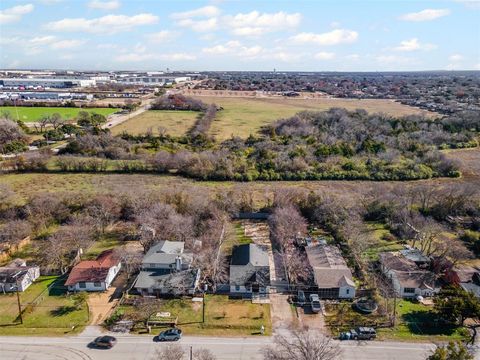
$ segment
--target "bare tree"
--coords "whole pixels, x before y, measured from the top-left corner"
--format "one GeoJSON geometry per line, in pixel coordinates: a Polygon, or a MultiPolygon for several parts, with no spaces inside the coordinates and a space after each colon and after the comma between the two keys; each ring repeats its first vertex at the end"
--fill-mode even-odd
{"type": "Polygon", "coordinates": [[[159,360],[183,360],[186,354],[182,347],[180,345],[174,344],[170,344],[165,346],[158,350],[157,351],[157,355],[159,360]]]}
{"type": "Polygon", "coordinates": [[[274,338],[274,345],[263,349],[264,360],[332,360],[339,359],[341,352],[339,345],[335,343],[332,339],[325,336],[317,332],[311,332],[303,329],[293,331],[289,336],[281,335],[276,335],[274,338]]]}
{"type": "Polygon", "coordinates": [[[193,359],[196,360],[215,360],[217,359],[213,353],[210,350],[201,348],[193,352],[193,359]]]}

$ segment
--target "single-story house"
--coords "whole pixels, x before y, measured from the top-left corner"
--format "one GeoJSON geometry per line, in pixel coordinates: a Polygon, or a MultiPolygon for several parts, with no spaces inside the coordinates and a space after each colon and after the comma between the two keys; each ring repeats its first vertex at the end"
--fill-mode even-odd
{"type": "Polygon", "coordinates": [[[95,260],[82,261],[75,265],[71,271],[65,284],[69,291],[103,291],[107,290],[121,269],[121,262],[114,253],[113,250],[106,250],[99,255],[95,260]]]}
{"type": "Polygon", "coordinates": [[[251,243],[237,246],[233,248],[230,265],[230,276],[229,278],[230,292],[235,295],[250,296],[257,294],[268,294],[270,285],[270,269],[268,253],[266,249],[256,244],[251,243]]]}
{"type": "Polygon", "coordinates": [[[379,254],[380,269],[385,276],[391,280],[392,285],[398,296],[405,298],[414,298],[418,296],[430,297],[439,292],[440,286],[436,275],[431,271],[420,268],[416,262],[404,256],[400,253],[395,253],[387,252],[379,254]]]}
{"type": "Polygon", "coordinates": [[[134,288],[143,295],[171,295],[194,294],[199,286],[200,270],[191,268],[193,256],[191,252],[185,251],[184,242],[170,241],[161,241],[151,247],[142,260],[141,270],[135,281],[134,288]]]}
{"type": "Polygon", "coordinates": [[[323,244],[306,246],[307,258],[312,269],[315,283],[318,290],[318,293],[321,298],[348,299],[354,299],[356,289],[351,271],[348,267],[340,251],[337,247],[323,244]]]}
{"type": "Polygon", "coordinates": [[[475,267],[462,266],[464,267],[457,267],[452,269],[450,278],[452,281],[450,282],[460,286],[465,290],[473,293],[475,296],[480,298],[480,269],[475,267]]]}
{"type": "Polygon", "coordinates": [[[37,266],[27,266],[27,263],[22,259],[15,259],[7,265],[3,267],[0,267],[0,292],[4,293],[7,292],[13,292],[18,290],[22,292],[28,288],[40,275],[40,268],[37,266]]]}

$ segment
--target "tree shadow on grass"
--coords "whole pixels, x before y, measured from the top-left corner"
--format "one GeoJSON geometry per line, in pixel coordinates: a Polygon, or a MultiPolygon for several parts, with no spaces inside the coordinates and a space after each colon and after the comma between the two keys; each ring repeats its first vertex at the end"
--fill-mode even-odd
{"type": "Polygon", "coordinates": [[[413,311],[409,313],[402,315],[402,319],[405,324],[409,329],[411,333],[419,335],[452,335],[458,327],[455,325],[450,323],[439,317],[434,313],[430,311],[423,310],[421,311],[413,311]]]}
{"type": "Polygon", "coordinates": [[[57,317],[66,315],[76,310],[76,307],[72,306],[62,306],[50,311],[50,314],[53,316],[57,317]]]}

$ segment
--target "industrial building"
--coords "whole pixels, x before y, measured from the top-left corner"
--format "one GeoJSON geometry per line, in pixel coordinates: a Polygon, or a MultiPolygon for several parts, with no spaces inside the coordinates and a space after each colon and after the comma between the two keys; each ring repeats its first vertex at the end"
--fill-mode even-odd
{"type": "Polygon", "coordinates": [[[191,81],[191,77],[183,76],[179,77],[167,76],[127,76],[123,77],[120,77],[116,80],[120,83],[136,85],[149,86],[160,86],[169,85],[175,83],[179,83],[189,81],[191,81]]]}
{"type": "Polygon", "coordinates": [[[0,78],[0,86],[8,88],[32,88],[36,87],[51,88],[63,88],[81,87],[96,86],[96,81],[91,79],[63,78],[0,78]]]}

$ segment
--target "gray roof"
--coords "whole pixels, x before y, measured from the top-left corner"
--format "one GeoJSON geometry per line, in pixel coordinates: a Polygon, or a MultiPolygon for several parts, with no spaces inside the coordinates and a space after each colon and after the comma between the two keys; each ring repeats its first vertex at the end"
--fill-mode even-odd
{"type": "Polygon", "coordinates": [[[166,272],[161,270],[155,271],[141,271],[137,277],[134,287],[140,289],[155,289],[160,290],[165,293],[177,293],[181,294],[186,292],[191,289],[194,289],[197,285],[197,277],[200,270],[192,269],[173,273],[164,273],[166,272]]]}
{"type": "Polygon", "coordinates": [[[320,288],[335,288],[345,286],[355,286],[351,272],[347,265],[338,248],[334,246],[325,245],[319,244],[321,245],[310,246],[306,247],[307,258],[313,270],[316,284],[320,288]]]}
{"type": "Polygon", "coordinates": [[[473,293],[476,297],[480,297],[480,286],[476,284],[472,283],[461,283],[460,286],[466,291],[473,293]]]}
{"type": "Polygon", "coordinates": [[[183,254],[184,250],[184,242],[168,241],[160,241],[160,242],[151,247],[144,257],[141,263],[148,264],[154,263],[157,264],[168,264],[175,263],[176,257],[183,254]]]}
{"type": "Polygon", "coordinates": [[[269,280],[270,274],[269,259],[267,251],[263,248],[255,244],[246,244],[237,246],[233,249],[230,267],[230,284],[237,285],[246,285],[256,283],[262,286],[268,286],[270,282],[269,280]]]}
{"type": "Polygon", "coordinates": [[[231,265],[246,265],[250,263],[255,266],[269,266],[269,260],[267,251],[263,248],[256,244],[250,243],[252,244],[246,244],[235,246],[232,252],[231,265]]]}

